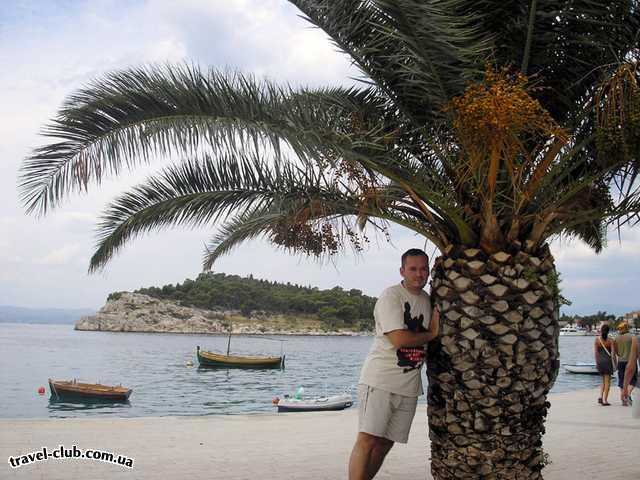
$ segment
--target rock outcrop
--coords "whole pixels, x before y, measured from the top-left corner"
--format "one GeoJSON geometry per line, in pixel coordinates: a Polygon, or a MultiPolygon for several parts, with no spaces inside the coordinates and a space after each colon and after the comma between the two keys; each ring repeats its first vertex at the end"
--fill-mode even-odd
{"type": "Polygon", "coordinates": [[[162,300],[145,295],[130,293],[124,293],[117,299],[108,301],[95,315],[82,317],[75,325],[75,330],[103,331],[193,333],[221,333],[227,330],[226,324],[222,324],[225,318],[224,312],[215,312],[182,306],[176,303],[162,300]]]}

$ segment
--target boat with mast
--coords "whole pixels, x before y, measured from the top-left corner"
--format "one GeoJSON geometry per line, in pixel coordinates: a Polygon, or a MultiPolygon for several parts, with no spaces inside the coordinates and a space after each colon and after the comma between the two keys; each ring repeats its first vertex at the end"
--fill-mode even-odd
{"type": "Polygon", "coordinates": [[[196,348],[196,354],[201,367],[226,368],[284,368],[285,360],[281,341],[281,356],[253,356],[231,355],[230,352],[231,332],[229,332],[226,355],[209,351],[201,350],[199,345],[196,348]]]}

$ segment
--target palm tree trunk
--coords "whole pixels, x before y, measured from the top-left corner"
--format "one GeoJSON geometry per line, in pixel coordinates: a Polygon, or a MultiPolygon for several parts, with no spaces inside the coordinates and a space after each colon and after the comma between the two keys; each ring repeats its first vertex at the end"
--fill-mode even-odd
{"type": "Polygon", "coordinates": [[[557,290],[553,258],[546,245],[534,254],[523,251],[499,252],[490,256],[477,249],[451,247],[435,261],[432,274],[432,296],[441,310],[441,342],[430,345],[427,361],[429,434],[431,441],[431,468],[434,479],[540,479],[544,461],[542,446],[545,419],[549,405],[546,398],[555,380],[559,367],[558,341],[557,290]]]}

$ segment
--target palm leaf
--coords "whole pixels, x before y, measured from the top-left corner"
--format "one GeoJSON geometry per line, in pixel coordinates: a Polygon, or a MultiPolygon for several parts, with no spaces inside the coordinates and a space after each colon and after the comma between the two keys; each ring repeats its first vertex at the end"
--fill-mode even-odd
{"type": "Polygon", "coordinates": [[[86,190],[91,182],[99,183],[105,175],[113,175],[160,155],[184,154],[188,156],[209,150],[234,154],[245,150],[279,152],[283,141],[303,158],[310,145],[351,141],[348,137],[335,128],[343,127],[349,112],[335,112],[339,108],[360,106],[375,97],[369,92],[360,92],[354,89],[333,89],[329,91],[296,91],[236,74],[222,74],[214,71],[202,72],[195,67],[168,67],[162,68],[137,69],[113,73],[69,98],[54,121],[44,132],[46,137],[62,139],[37,149],[22,165],[20,183],[22,200],[29,212],[45,213],[59,204],[67,193],[86,190]],[[333,99],[330,108],[317,101],[320,97],[333,99]]]}
{"type": "Polygon", "coordinates": [[[222,256],[227,254],[240,244],[246,241],[260,236],[269,232],[273,225],[285,219],[287,215],[280,212],[272,212],[268,209],[262,208],[257,208],[253,210],[246,210],[241,214],[229,220],[223,225],[219,229],[218,233],[212,238],[206,248],[202,264],[203,271],[207,271],[212,269],[214,263],[222,256]]]}
{"type": "MultiPolygon", "coordinates": [[[[310,205],[321,203],[322,208],[313,210],[314,214],[306,215],[307,222],[321,221],[334,223],[346,228],[350,233],[339,238],[339,247],[345,248],[353,234],[352,227],[356,224],[364,229],[363,221],[383,231],[388,223],[395,223],[439,243],[436,231],[426,224],[418,211],[412,210],[396,203],[404,198],[404,192],[392,186],[381,189],[381,201],[376,204],[363,205],[361,197],[355,196],[338,196],[322,191],[309,191],[299,195],[289,195],[281,197],[267,206],[258,206],[245,210],[222,225],[207,246],[203,261],[203,270],[210,270],[218,258],[226,254],[243,242],[260,236],[273,237],[274,229],[283,222],[297,221],[301,212],[308,212],[310,205]],[[379,225],[375,220],[383,222],[379,225]]],[[[287,250],[298,251],[294,248],[283,246],[287,250]]]]}
{"type": "Polygon", "coordinates": [[[256,157],[247,156],[241,159],[237,157],[212,159],[207,157],[202,161],[186,161],[179,165],[169,167],[159,176],[153,177],[115,200],[104,213],[98,226],[98,247],[91,261],[90,271],[99,269],[129,240],[144,232],[169,226],[201,227],[227,217],[235,210],[269,205],[277,198],[317,189],[328,195],[340,195],[337,189],[325,185],[316,172],[296,167],[290,163],[284,164],[278,160],[268,163],[256,157]]]}
{"type": "Polygon", "coordinates": [[[349,55],[367,77],[373,80],[415,124],[424,125],[442,116],[442,109],[452,96],[461,93],[467,81],[482,74],[482,59],[489,53],[490,41],[476,29],[477,19],[464,0],[450,0],[443,2],[423,2],[411,0],[383,1],[325,0],[289,0],[304,13],[308,21],[325,31],[338,47],[349,55]]]}

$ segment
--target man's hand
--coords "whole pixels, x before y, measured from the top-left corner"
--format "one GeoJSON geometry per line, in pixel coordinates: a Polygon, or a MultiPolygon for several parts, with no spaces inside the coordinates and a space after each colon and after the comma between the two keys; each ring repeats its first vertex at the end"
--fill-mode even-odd
{"type": "Polygon", "coordinates": [[[424,345],[438,336],[439,330],[440,314],[437,307],[433,310],[428,330],[419,333],[404,329],[395,330],[385,333],[390,342],[397,348],[406,348],[423,347],[424,345]]]}
{"type": "Polygon", "coordinates": [[[429,326],[428,332],[430,335],[429,341],[437,337],[439,332],[440,314],[439,308],[436,306],[433,310],[429,326]]]}

